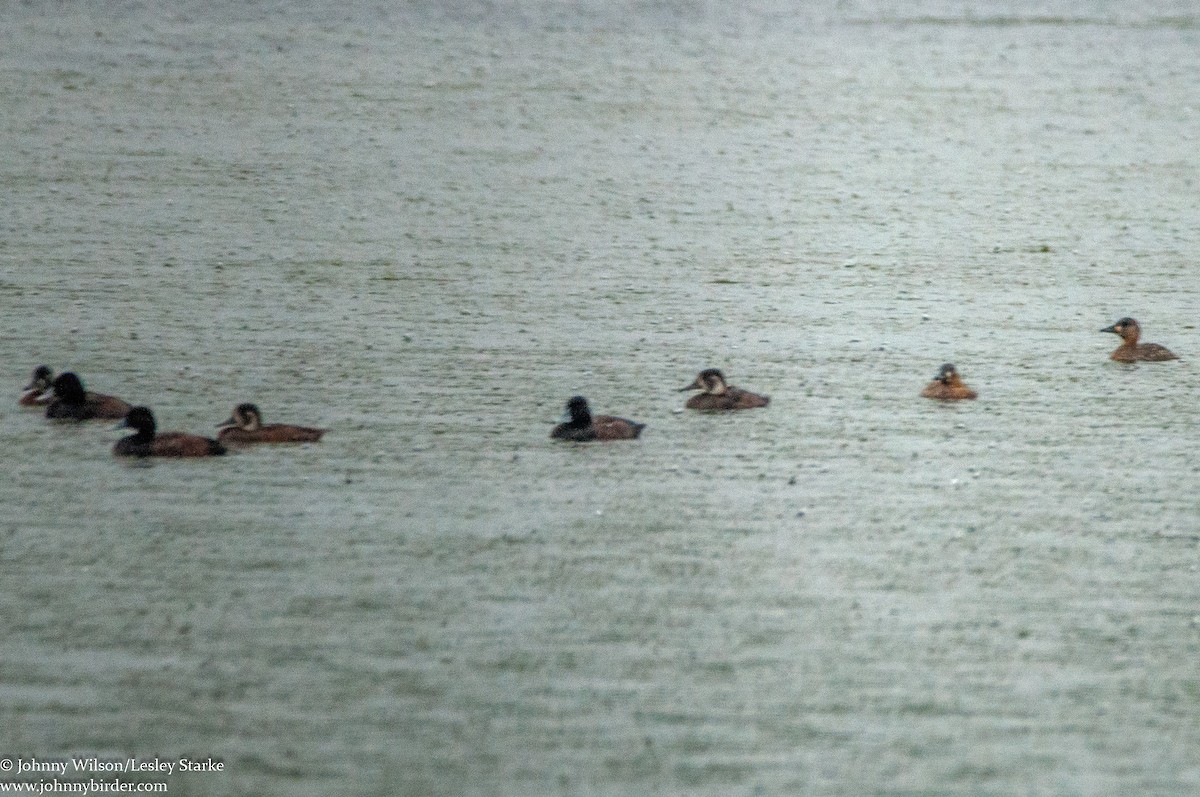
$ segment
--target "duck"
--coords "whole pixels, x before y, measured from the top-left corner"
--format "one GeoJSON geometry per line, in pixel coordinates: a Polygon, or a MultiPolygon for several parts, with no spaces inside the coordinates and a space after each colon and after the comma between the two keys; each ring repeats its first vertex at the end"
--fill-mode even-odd
{"type": "Polygon", "coordinates": [[[1134,318],[1126,317],[1099,331],[1113,333],[1119,335],[1123,341],[1122,345],[1111,353],[1110,358],[1115,361],[1127,363],[1141,361],[1165,361],[1179,359],[1176,355],[1166,348],[1158,344],[1152,343],[1137,343],[1141,332],[1139,323],[1134,318]]]}
{"type": "Polygon", "coordinates": [[[130,409],[119,427],[135,429],[135,434],[123,438],[114,444],[112,453],[116,456],[147,457],[151,456],[166,457],[196,457],[224,455],[228,450],[216,440],[198,435],[180,432],[157,433],[155,417],[149,407],[137,406],[130,409]]]}
{"type": "Polygon", "coordinates": [[[944,400],[968,400],[977,398],[977,393],[966,385],[961,379],[954,365],[949,362],[942,366],[932,382],[927,385],[921,393],[922,397],[944,400]]]}
{"type": "Polygon", "coordinates": [[[218,426],[219,431],[217,439],[225,443],[267,443],[318,442],[327,430],[300,426],[281,424],[263,425],[260,409],[254,403],[242,403],[235,407],[230,418],[218,426]]]}
{"type": "Polygon", "coordinates": [[[688,399],[685,405],[688,409],[703,410],[734,410],[758,408],[767,406],[770,400],[768,396],[758,394],[727,384],[724,375],[719,369],[710,368],[700,372],[692,384],[682,388],[678,391],[700,390],[704,391],[688,399]]]}
{"type": "Polygon", "coordinates": [[[39,365],[34,369],[30,383],[24,388],[24,392],[17,403],[22,407],[34,407],[48,405],[51,400],[50,392],[54,379],[52,370],[47,365],[39,365]]]}
{"type": "Polygon", "coordinates": [[[72,420],[77,421],[98,419],[103,420],[115,420],[124,418],[131,409],[131,404],[113,396],[97,393],[87,392],[78,376],[72,372],[67,372],[58,376],[52,383],[54,399],[46,407],[46,417],[55,420],[72,420]]]}
{"type": "Polygon", "coordinates": [[[604,415],[592,415],[586,398],[582,396],[574,396],[566,403],[566,415],[568,419],[553,428],[550,437],[556,439],[583,442],[596,440],[601,441],[637,439],[646,425],[619,417],[604,415]]]}

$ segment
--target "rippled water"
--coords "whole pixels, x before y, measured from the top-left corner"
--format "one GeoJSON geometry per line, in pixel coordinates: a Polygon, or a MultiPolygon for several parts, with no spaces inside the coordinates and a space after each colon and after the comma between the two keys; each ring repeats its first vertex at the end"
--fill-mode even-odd
{"type": "Polygon", "coordinates": [[[220,757],[227,771],[171,776],[171,794],[1176,794],[1200,791],[1200,592],[1196,397],[1200,18],[1188,3],[879,3],[599,3],[8,5],[0,32],[0,289],[9,404],[0,410],[9,476],[0,485],[0,752],[48,759],[73,755],[220,757]],[[37,363],[81,372],[89,387],[153,406],[162,427],[211,432],[238,401],[257,401],[267,419],[330,427],[320,445],[251,449],[220,460],[125,464],[108,456],[118,431],[52,427],[14,400],[37,363]],[[553,445],[547,433],[573,393],[650,425],[640,442],[605,446],[553,445]],[[773,398],[769,409],[731,416],[683,414],[680,388],[709,366],[773,398]],[[1097,331],[1126,314],[1182,361],[1128,367],[1106,360],[1117,339],[1097,331]],[[942,361],[954,361],[981,399],[949,407],[916,398],[942,361]]]}

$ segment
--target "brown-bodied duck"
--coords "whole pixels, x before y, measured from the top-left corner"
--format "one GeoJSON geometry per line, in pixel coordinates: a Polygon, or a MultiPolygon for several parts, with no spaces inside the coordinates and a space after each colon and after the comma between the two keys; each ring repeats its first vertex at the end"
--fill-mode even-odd
{"type": "Polygon", "coordinates": [[[109,395],[86,391],[82,382],[74,372],[67,372],[58,376],[52,383],[53,399],[46,407],[46,417],[55,420],[73,421],[94,420],[116,420],[124,418],[131,408],[130,404],[118,398],[109,395]]]}
{"type": "Polygon", "coordinates": [[[263,424],[261,413],[254,403],[242,403],[235,407],[230,418],[218,426],[218,440],[224,443],[275,443],[318,442],[327,430],[287,424],[263,424]]]}
{"type": "Polygon", "coordinates": [[[702,392],[690,398],[685,405],[688,409],[703,410],[737,410],[764,407],[768,405],[770,400],[768,396],[754,393],[726,383],[723,373],[719,369],[711,368],[700,372],[692,384],[682,388],[679,392],[698,390],[702,392]]]}
{"type": "Polygon", "coordinates": [[[130,409],[121,426],[134,429],[136,433],[123,438],[113,445],[113,454],[117,456],[142,457],[198,457],[224,455],[227,449],[216,440],[198,435],[181,432],[170,432],[158,433],[154,416],[149,407],[139,406],[130,409]]]}
{"type": "Polygon", "coordinates": [[[924,389],[921,393],[921,397],[943,400],[967,400],[977,398],[977,393],[966,385],[962,380],[953,364],[945,363],[934,378],[924,389]]]}
{"type": "Polygon", "coordinates": [[[581,442],[636,439],[647,425],[619,417],[604,415],[592,415],[586,398],[582,396],[574,396],[567,402],[566,409],[567,418],[551,431],[551,438],[581,442]]]}
{"type": "Polygon", "coordinates": [[[1139,343],[1140,327],[1137,321],[1132,318],[1126,317],[1099,331],[1113,333],[1119,335],[1123,341],[1122,345],[1112,352],[1110,356],[1112,360],[1125,363],[1143,361],[1165,361],[1178,359],[1176,355],[1161,345],[1153,343],[1139,343]]]}

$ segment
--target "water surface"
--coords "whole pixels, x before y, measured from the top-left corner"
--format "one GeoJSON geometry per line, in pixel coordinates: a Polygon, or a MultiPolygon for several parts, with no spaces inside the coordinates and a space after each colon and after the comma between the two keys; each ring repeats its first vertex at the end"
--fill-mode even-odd
{"type": "Polygon", "coordinates": [[[1185,3],[938,4],[556,4],[94,4],[9,6],[0,39],[0,265],[9,406],[0,410],[10,476],[0,488],[0,750],[25,755],[218,756],[228,771],[172,776],[171,792],[203,794],[1001,794],[1192,793],[1200,787],[1196,369],[1200,19],[1185,3]],[[153,406],[162,427],[209,431],[240,401],[256,401],[267,419],[330,427],[320,445],[245,450],[222,460],[125,464],[108,456],[118,433],[100,426],[57,428],[14,401],[37,363],[78,370],[90,387],[153,406]],[[649,425],[642,441],[612,446],[553,445],[546,435],[572,394],[649,425]],[[773,398],[769,409],[733,416],[684,415],[677,391],[706,366],[773,398]],[[1117,339],[1096,331],[1126,314],[1183,360],[1128,368],[1106,360],[1117,339]],[[981,399],[946,407],[916,397],[943,361],[953,361],[981,399]]]}

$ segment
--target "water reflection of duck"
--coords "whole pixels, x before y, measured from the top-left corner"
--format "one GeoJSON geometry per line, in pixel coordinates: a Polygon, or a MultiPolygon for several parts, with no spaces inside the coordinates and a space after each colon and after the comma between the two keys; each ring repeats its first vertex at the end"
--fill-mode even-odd
{"type": "Polygon", "coordinates": [[[1120,362],[1153,361],[1164,361],[1178,359],[1176,355],[1161,345],[1152,343],[1138,343],[1140,332],[1140,327],[1137,321],[1126,316],[1112,325],[1099,331],[1115,333],[1120,336],[1124,343],[1110,354],[1111,359],[1120,362]]]}
{"type": "Polygon", "coordinates": [[[52,384],[54,399],[47,405],[46,418],[57,420],[73,420],[77,421],[97,419],[112,420],[124,418],[131,408],[127,402],[109,395],[85,391],[83,384],[77,375],[71,372],[66,372],[57,377],[52,384]]]}
{"type": "Polygon", "coordinates": [[[130,408],[121,426],[134,429],[136,433],[120,440],[113,446],[113,454],[117,456],[150,457],[196,457],[222,455],[226,453],[226,448],[215,440],[197,435],[180,432],[157,433],[155,419],[150,409],[143,406],[130,408]]]}
{"type": "Polygon", "coordinates": [[[727,384],[720,369],[711,368],[700,372],[693,383],[679,390],[681,392],[698,389],[704,391],[690,398],[685,405],[688,409],[705,410],[733,410],[757,408],[767,406],[770,400],[768,396],[758,394],[727,384]]]}
{"type": "Polygon", "coordinates": [[[50,403],[51,397],[48,393],[52,387],[53,381],[53,372],[48,366],[39,365],[33,371],[30,383],[24,388],[24,392],[18,402],[20,406],[29,407],[42,406],[50,403]]]}
{"type": "Polygon", "coordinates": [[[592,416],[587,400],[582,396],[574,396],[567,402],[566,413],[569,419],[554,427],[551,433],[551,438],[581,442],[597,440],[601,441],[631,439],[637,438],[646,425],[614,416],[600,415],[592,416]]]}
{"type": "Polygon", "coordinates": [[[966,385],[961,379],[954,365],[949,362],[942,366],[934,380],[927,385],[921,393],[921,397],[944,400],[952,400],[973,399],[977,398],[977,393],[966,385]]]}
{"type": "Polygon", "coordinates": [[[230,418],[219,426],[218,440],[227,443],[268,443],[313,442],[319,441],[326,430],[300,426],[281,424],[263,425],[260,412],[256,405],[251,403],[242,403],[235,408],[230,418]]]}

